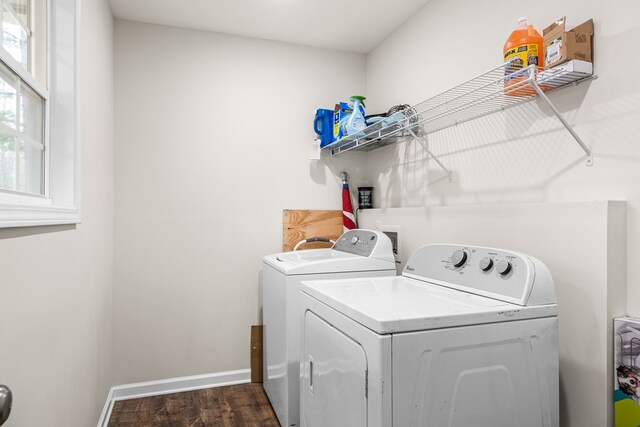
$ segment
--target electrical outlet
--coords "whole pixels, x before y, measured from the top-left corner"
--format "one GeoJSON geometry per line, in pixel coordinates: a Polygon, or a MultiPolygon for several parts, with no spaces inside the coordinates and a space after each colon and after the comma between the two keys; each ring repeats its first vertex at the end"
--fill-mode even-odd
{"type": "Polygon", "coordinates": [[[401,230],[401,225],[386,225],[376,221],[376,229],[382,232],[389,237],[392,243],[393,247],[393,251],[396,262],[401,263],[400,257],[399,234],[401,230]]]}

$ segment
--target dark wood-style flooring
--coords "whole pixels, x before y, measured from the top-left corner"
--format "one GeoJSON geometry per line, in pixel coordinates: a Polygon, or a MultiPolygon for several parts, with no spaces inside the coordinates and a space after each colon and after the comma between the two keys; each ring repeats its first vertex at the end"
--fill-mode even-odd
{"type": "Polygon", "coordinates": [[[280,427],[278,421],[261,384],[242,384],[144,398],[118,401],[114,405],[108,427],[234,427],[238,426],[255,427],[280,427]]]}

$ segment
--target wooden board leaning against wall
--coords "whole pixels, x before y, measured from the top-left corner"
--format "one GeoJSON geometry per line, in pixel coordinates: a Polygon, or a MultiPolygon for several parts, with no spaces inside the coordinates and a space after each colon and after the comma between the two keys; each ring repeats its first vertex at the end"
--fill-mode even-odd
{"type": "MultiPolygon", "coordinates": [[[[302,240],[314,237],[323,237],[335,240],[343,233],[342,210],[290,210],[288,209],[283,211],[283,251],[289,251],[293,250],[296,244],[302,240]]],[[[301,244],[300,249],[313,249],[330,247],[332,244],[319,242],[301,244]]]]}

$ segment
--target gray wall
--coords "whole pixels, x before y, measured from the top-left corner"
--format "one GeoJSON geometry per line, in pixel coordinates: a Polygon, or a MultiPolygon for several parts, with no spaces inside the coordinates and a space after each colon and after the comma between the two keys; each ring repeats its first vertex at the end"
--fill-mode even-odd
{"type": "Polygon", "coordinates": [[[438,180],[443,175],[433,161],[425,161],[422,149],[415,143],[387,148],[371,153],[367,160],[368,182],[377,187],[373,197],[378,207],[397,207],[451,205],[485,205],[524,202],[555,202],[605,200],[628,200],[628,284],[627,313],[640,317],[640,263],[636,262],[640,254],[640,146],[637,142],[640,129],[640,80],[634,78],[633,69],[640,64],[639,57],[623,53],[634,50],[640,35],[640,3],[634,0],[592,1],[575,0],[530,2],[502,0],[475,1],[471,0],[433,0],[367,56],[367,92],[372,108],[379,109],[398,103],[416,103],[450,88],[501,64],[502,47],[519,16],[527,15],[539,31],[557,19],[566,15],[571,27],[592,17],[595,23],[595,70],[599,79],[549,95],[594,152],[594,166],[586,167],[579,147],[543,105],[541,113],[536,105],[507,114],[499,114],[432,135],[430,139],[431,148],[455,174],[453,182],[438,180]]]}
{"type": "Polygon", "coordinates": [[[354,157],[327,159],[326,163],[307,161],[313,137],[312,120],[314,109],[364,91],[364,55],[360,55],[199,31],[117,20],[115,33],[116,127],[116,241],[115,276],[116,379],[118,384],[246,368],[249,364],[249,325],[261,323],[261,256],[282,250],[282,209],[341,209],[339,171],[354,157]]]}
{"type": "Polygon", "coordinates": [[[113,329],[112,325],[113,283],[113,21],[107,2],[102,0],[82,0],[81,80],[82,224],[75,226],[38,227],[0,230],[0,256],[1,262],[0,297],[0,382],[9,385],[14,393],[13,411],[6,427],[45,426],[87,427],[96,424],[109,388],[113,383],[113,329]]]}

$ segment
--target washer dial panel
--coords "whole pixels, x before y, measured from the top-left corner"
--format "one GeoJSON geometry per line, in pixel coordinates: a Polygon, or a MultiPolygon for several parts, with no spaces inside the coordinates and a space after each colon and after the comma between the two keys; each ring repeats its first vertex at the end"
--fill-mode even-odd
{"type": "Polygon", "coordinates": [[[345,233],[340,237],[333,247],[334,250],[336,250],[349,253],[367,257],[371,255],[375,248],[378,242],[378,238],[375,233],[368,230],[356,229],[358,230],[352,230],[345,233]]]}

